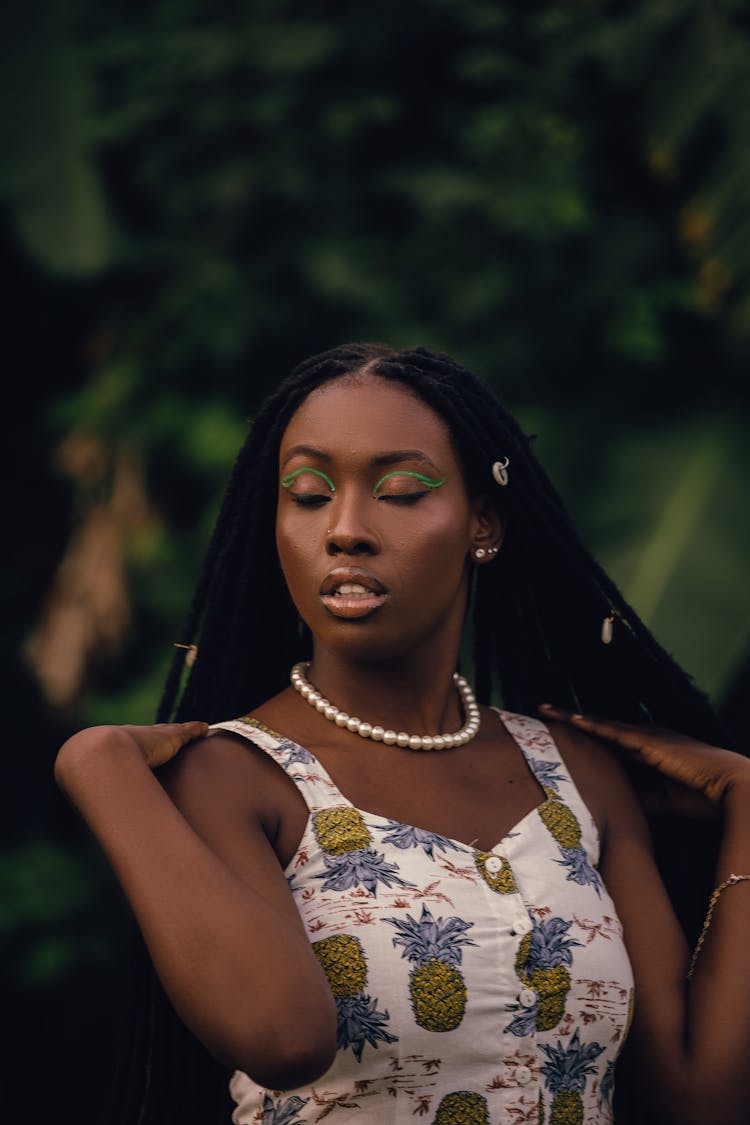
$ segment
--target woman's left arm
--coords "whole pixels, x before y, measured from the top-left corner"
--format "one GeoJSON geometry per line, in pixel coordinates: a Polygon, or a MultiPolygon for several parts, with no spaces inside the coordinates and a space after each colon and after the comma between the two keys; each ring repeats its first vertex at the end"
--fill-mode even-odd
{"type": "MultiPolygon", "coordinates": [[[[750,974],[746,969],[750,948],[750,880],[729,883],[715,899],[714,912],[689,982],[690,953],[653,859],[648,829],[640,805],[623,775],[613,770],[608,778],[608,822],[601,871],[622,922],[635,977],[636,999],[633,1034],[640,1063],[652,1080],[648,1083],[660,1120],[682,1125],[746,1125],[750,1119],[750,974]]],[[[602,720],[545,706],[542,713],[621,748],[716,807],[724,824],[715,882],[718,888],[734,875],[750,875],[750,759],[667,730],[602,720]]]]}

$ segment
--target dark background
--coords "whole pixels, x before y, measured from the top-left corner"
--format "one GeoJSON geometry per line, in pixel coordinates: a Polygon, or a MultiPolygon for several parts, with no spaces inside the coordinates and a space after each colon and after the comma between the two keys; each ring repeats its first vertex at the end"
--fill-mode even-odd
{"type": "Polygon", "coordinates": [[[750,33],[746,3],[655,0],[559,2],[257,0],[253,2],[29,0],[4,12],[0,69],[0,239],[2,254],[5,481],[1,637],[5,701],[0,927],[4,1043],[0,1058],[1,1099],[9,1122],[88,1125],[109,1088],[125,996],[125,912],[103,862],[51,781],[54,750],[73,729],[98,722],[150,721],[229,466],[259,399],[299,358],[350,338],[446,349],[490,380],[525,425],[591,544],[640,613],[719,707],[742,745],[749,745],[744,705],[750,671],[750,551],[747,363],[750,352],[750,33]]]}

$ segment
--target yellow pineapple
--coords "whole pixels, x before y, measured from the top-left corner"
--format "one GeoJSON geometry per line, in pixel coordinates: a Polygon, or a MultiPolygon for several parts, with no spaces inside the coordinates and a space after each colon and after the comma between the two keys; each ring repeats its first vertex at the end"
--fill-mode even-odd
{"type": "Polygon", "coordinates": [[[314,815],[314,829],[317,840],[323,850],[330,855],[339,856],[352,851],[366,849],[370,843],[371,837],[361,813],[353,807],[335,807],[321,810],[314,815]]]}
{"type": "Polygon", "coordinates": [[[487,870],[487,860],[491,858],[498,859],[491,853],[478,850],[475,854],[475,862],[478,870],[489,886],[500,894],[509,894],[517,892],[517,887],[512,870],[507,860],[503,856],[501,869],[494,873],[487,870]]]}
{"type": "Polygon", "coordinates": [[[402,956],[408,959],[414,967],[409,977],[410,997],[416,1024],[425,1029],[436,1033],[454,1030],[463,1020],[467,999],[467,988],[458,967],[462,962],[462,946],[477,944],[465,936],[466,931],[474,925],[457,917],[435,919],[423,903],[421,917],[417,921],[408,914],[405,920],[395,918],[383,919],[398,930],[392,944],[403,947],[402,956]]]}
{"type": "Polygon", "coordinates": [[[573,812],[561,800],[555,790],[550,787],[545,787],[547,801],[539,807],[538,812],[540,818],[559,846],[565,849],[580,848],[581,842],[581,831],[579,823],[573,812]]]}
{"type": "Polygon", "coordinates": [[[581,1096],[576,1092],[563,1090],[554,1097],[549,1121],[550,1125],[582,1125],[584,1113],[581,1096]]]}
{"type": "Polygon", "coordinates": [[[548,1125],[582,1125],[584,1114],[582,1094],[589,1076],[596,1074],[597,1069],[593,1062],[605,1049],[597,1043],[581,1044],[577,1028],[566,1049],[560,1040],[557,1045],[540,1044],[540,1048],[546,1055],[548,1060],[540,1069],[544,1077],[547,1088],[553,1096],[548,1125]]]}
{"type": "Polygon", "coordinates": [[[365,992],[367,981],[367,963],[362,945],[355,936],[348,934],[338,934],[312,943],[312,949],[326,975],[336,1003],[337,1015],[337,1047],[340,1051],[350,1047],[359,1062],[367,1044],[376,1049],[380,1043],[392,1043],[398,1040],[388,1029],[390,1017],[388,1011],[379,1011],[376,1000],[365,992]]]}
{"type": "Polygon", "coordinates": [[[463,978],[459,970],[434,957],[410,973],[410,995],[416,1023],[424,1029],[435,1032],[448,1031],[458,1027],[464,1016],[467,997],[467,989],[463,978]]]}
{"type": "Polygon", "coordinates": [[[347,934],[342,934],[329,937],[312,943],[313,951],[327,977],[333,994],[336,999],[352,997],[364,990],[367,978],[367,966],[362,945],[355,936],[347,934]]]}
{"type": "Polygon", "coordinates": [[[489,1125],[489,1115],[487,1101],[482,1095],[473,1091],[455,1091],[444,1096],[438,1106],[434,1120],[432,1125],[489,1125]]]}
{"type": "Polygon", "coordinates": [[[564,1013],[565,1003],[571,982],[568,967],[572,962],[571,948],[582,943],[566,936],[572,923],[559,918],[552,917],[534,922],[533,929],[521,939],[515,961],[515,971],[525,987],[533,990],[537,996],[537,1005],[535,1015],[535,1026],[538,1031],[548,1031],[559,1023],[564,1013]]]}

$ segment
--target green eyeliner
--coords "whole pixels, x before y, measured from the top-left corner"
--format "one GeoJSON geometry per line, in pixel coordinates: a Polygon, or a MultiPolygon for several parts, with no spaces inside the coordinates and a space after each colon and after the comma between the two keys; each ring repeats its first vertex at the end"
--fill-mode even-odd
{"type": "Polygon", "coordinates": [[[403,470],[395,470],[384,475],[376,484],[373,489],[373,495],[376,495],[378,489],[383,482],[391,477],[396,475],[413,477],[427,487],[432,489],[437,488],[443,485],[447,478],[444,476],[438,479],[432,478],[418,472],[403,470]]]}
{"type": "Polygon", "coordinates": [[[302,467],[282,478],[281,482],[282,488],[289,489],[297,477],[304,473],[312,473],[322,478],[328,485],[331,492],[335,492],[336,489],[330,477],[324,472],[318,469],[310,467],[302,467]]]}

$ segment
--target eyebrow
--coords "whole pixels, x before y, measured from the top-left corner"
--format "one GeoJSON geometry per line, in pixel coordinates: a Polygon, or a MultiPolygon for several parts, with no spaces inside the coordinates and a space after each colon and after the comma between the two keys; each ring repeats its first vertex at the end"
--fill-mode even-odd
{"type": "Polygon", "coordinates": [[[297,445],[290,448],[281,466],[282,469],[296,456],[302,455],[312,457],[327,463],[331,463],[331,457],[321,449],[306,445],[297,445]]]}
{"type": "MultiPolygon", "coordinates": [[[[422,451],[417,449],[401,449],[382,453],[373,457],[369,463],[374,467],[389,466],[406,462],[415,462],[427,465],[437,470],[437,465],[422,451]]],[[[296,445],[289,450],[282,464],[282,469],[296,456],[302,455],[316,458],[325,463],[330,464],[332,460],[331,456],[319,448],[306,445],[296,445]]]]}

